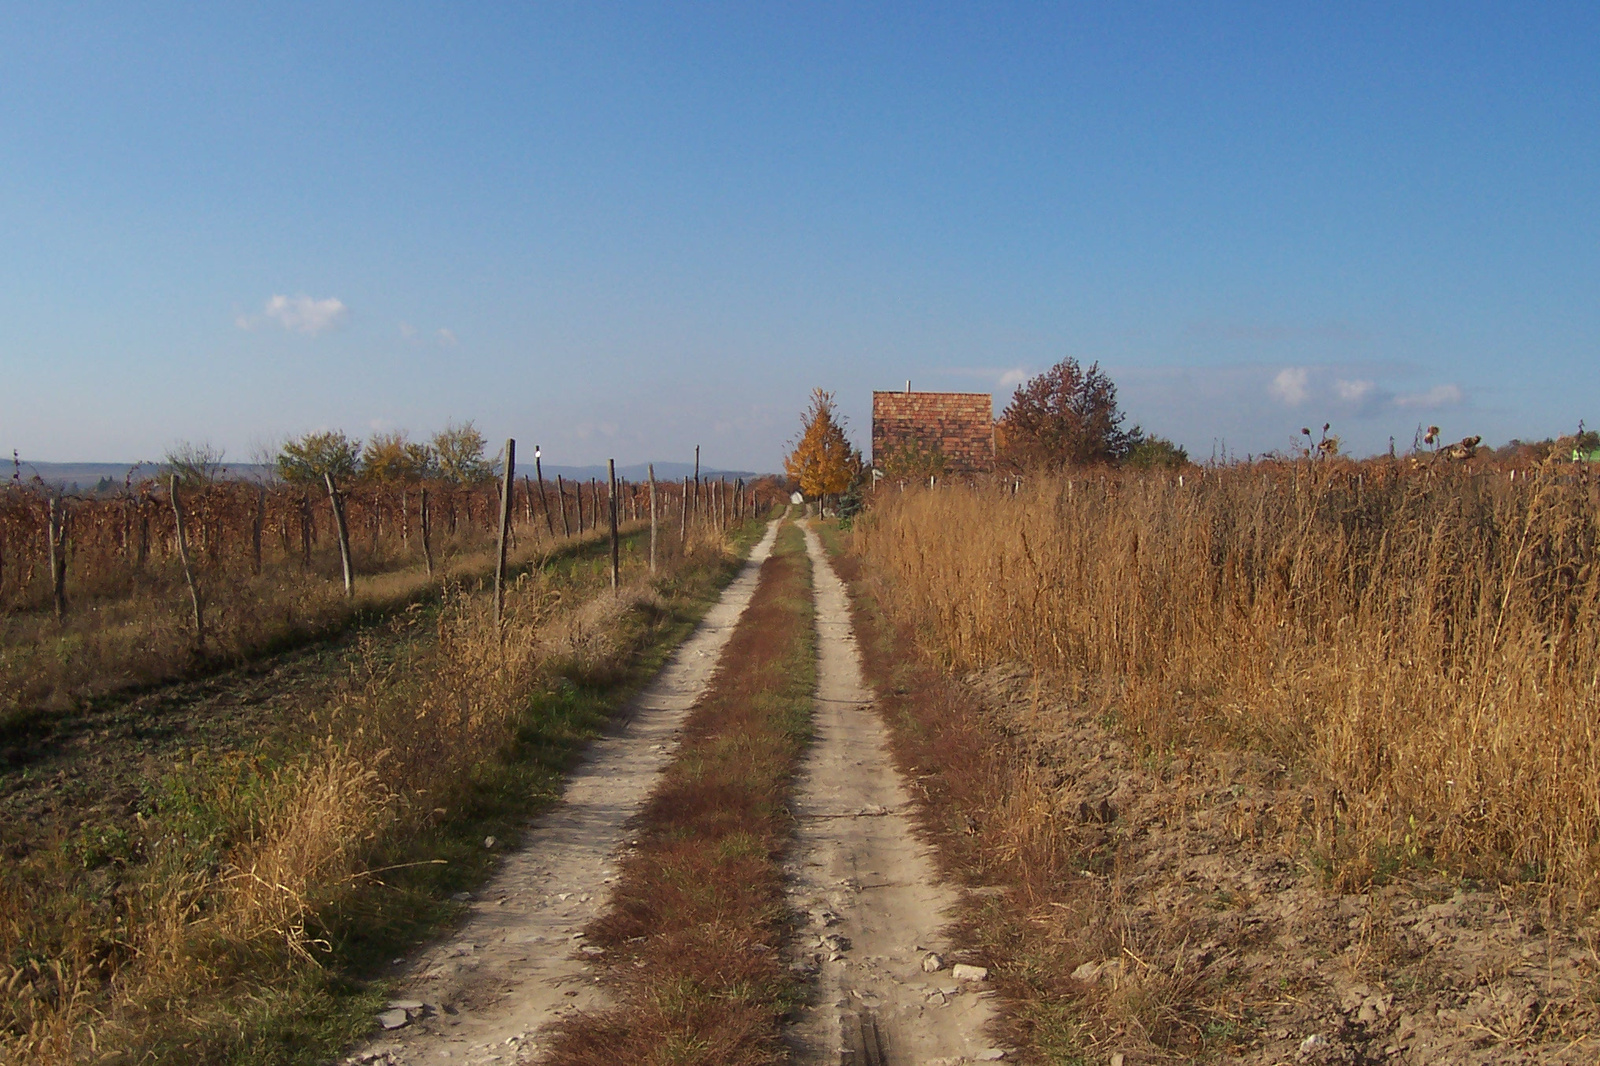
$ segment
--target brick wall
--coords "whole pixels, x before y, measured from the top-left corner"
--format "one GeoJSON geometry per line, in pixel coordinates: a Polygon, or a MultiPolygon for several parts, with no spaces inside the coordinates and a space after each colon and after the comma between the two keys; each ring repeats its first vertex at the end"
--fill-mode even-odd
{"type": "Polygon", "coordinates": [[[908,444],[919,448],[937,447],[945,456],[947,473],[955,474],[993,471],[994,465],[994,427],[991,395],[987,393],[970,393],[875,391],[873,395],[872,450],[874,461],[908,444]]]}

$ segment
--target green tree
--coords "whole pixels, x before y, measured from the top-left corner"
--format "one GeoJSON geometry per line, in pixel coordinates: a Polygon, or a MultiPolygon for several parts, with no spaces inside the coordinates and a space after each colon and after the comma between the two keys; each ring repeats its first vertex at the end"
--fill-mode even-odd
{"type": "Polygon", "coordinates": [[[1140,435],[1129,449],[1124,458],[1126,465],[1139,469],[1167,468],[1171,469],[1186,466],[1190,460],[1185,449],[1169,440],[1155,435],[1147,436],[1140,435]]]}
{"type": "Polygon", "coordinates": [[[818,388],[813,390],[810,407],[803,413],[801,434],[792,451],[785,461],[785,470],[789,477],[798,482],[802,493],[810,498],[844,493],[861,472],[863,465],[861,453],[850,444],[845,434],[844,419],[838,413],[831,393],[818,388]]]}
{"type": "Polygon", "coordinates": [[[450,423],[432,438],[432,448],[438,476],[445,481],[463,484],[477,483],[491,479],[495,474],[497,466],[484,458],[485,439],[470,420],[460,425],[450,423]]]}
{"type": "Polygon", "coordinates": [[[1086,369],[1070,357],[1018,387],[997,428],[998,458],[1012,468],[1079,466],[1120,461],[1142,436],[1136,426],[1131,432],[1121,429],[1124,416],[1117,405],[1115,385],[1095,362],[1086,369]]]}
{"type": "Polygon", "coordinates": [[[422,480],[430,475],[433,465],[433,452],[428,445],[411,441],[403,430],[390,433],[376,433],[368,441],[363,451],[361,461],[364,478],[381,483],[394,483],[422,480]]]}
{"type": "Polygon", "coordinates": [[[331,475],[335,481],[349,480],[357,472],[360,454],[360,443],[350,439],[341,431],[324,431],[306,434],[285,442],[275,460],[277,474],[286,482],[297,484],[321,483],[325,475],[331,475]]]}

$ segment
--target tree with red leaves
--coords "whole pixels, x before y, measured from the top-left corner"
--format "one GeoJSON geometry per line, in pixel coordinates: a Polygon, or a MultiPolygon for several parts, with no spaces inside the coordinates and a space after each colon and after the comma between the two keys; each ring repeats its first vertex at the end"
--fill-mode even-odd
{"type": "Polygon", "coordinates": [[[1121,428],[1124,417],[1116,402],[1116,386],[1095,362],[1086,369],[1070,357],[1018,387],[997,428],[998,455],[1002,463],[1015,469],[1087,465],[1118,462],[1143,438],[1138,426],[1128,432],[1121,428]]]}

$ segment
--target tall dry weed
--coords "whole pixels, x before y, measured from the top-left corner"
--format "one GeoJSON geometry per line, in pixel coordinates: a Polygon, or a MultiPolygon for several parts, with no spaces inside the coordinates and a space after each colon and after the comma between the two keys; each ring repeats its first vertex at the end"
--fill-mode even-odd
{"type": "MultiPolygon", "coordinates": [[[[329,963],[329,918],[385,890],[383,864],[397,854],[417,859],[412,846],[476,799],[475,787],[511,749],[537,692],[577,679],[599,683],[622,679],[641,642],[634,619],[662,605],[637,561],[619,593],[607,588],[602,566],[581,560],[566,568],[526,573],[509,592],[502,624],[495,624],[487,597],[460,587],[448,592],[430,620],[410,624],[431,629],[427,639],[385,641],[369,633],[334,700],[309,714],[315,741],[277,765],[248,752],[202,758],[167,775],[164,800],[140,823],[127,865],[87,879],[64,853],[35,856],[32,867],[0,878],[0,1061],[39,1066],[113,1056],[104,1061],[135,1061],[183,1046],[187,1055],[222,1054],[254,1003],[329,963]]],[[[725,554],[722,539],[706,534],[664,560],[660,582],[671,584],[696,567],[709,575],[725,554]]]]}
{"type": "Polygon", "coordinates": [[[889,600],[934,657],[955,670],[1017,660],[1057,675],[1106,707],[1149,748],[1226,743],[1262,749],[1323,779],[1323,797],[1304,828],[1344,878],[1360,878],[1396,855],[1561,887],[1593,901],[1600,868],[1600,494],[1586,470],[1553,466],[1511,479],[1506,473],[1408,469],[1398,464],[1285,463],[1209,471],[1185,477],[1082,475],[1040,479],[1021,488],[956,486],[884,496],[858,528],[857,547],[890,577],[889,600]]]}

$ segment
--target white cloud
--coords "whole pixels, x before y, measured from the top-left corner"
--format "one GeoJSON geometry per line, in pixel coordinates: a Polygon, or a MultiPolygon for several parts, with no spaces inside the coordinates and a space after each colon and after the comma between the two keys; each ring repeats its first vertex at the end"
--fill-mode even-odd
{"type": "Polygon", "coordinates": [[[260,316],[241,315],[236,318],[236,324],[243,329],[252,330],[273,321],[288,331],[314,335],[325,332],[342,325],[349,318],[349,308],[340,300],[333,297],[317,299],[304,295],[290,296],[275,294],[266,303],[260,316]]]}
{"type": "Polygon", "coordinates": [[[398,323],[398,327],[401,338],[407,340],[413,339],[417,333],[417,328],[408,322],[402,320],[398,323]]]}
{"type": "Polygon", "coordinates": [[[1001,389],[1013,389],[1027,380],[1029,376],[1026,370],[1021,367],[1016,367],[1004,371],[1000,376],[996,386],[1001,389]]]}
{"type": "Polygon", "coordinates": [[[435,335],[439,344],[448,347],[453,347],[458,344],[458,340],[455,334],[450,330],[446,328],[440,328],[435,335]]]}
{"type": "Polygon", "coordinates": [[[1301,366],[1282,369],[1274,378],[1269,387],[1269,392],[1273,397],[1290,406],[1296,406],[1304,402],[1309,397],[1309,371],[1301,366]]]}
{"type": "Polygon", "coordinates": [[[1463,401],[1464,395],[1461,389],[1456,384],[1441,384],[1433,387],[1424,392],[1397,396],[1394,401],[1396,408],[1432,408],[1457,405],[1463,401]]]}
{"type": "Polygon", "coordinates": [[[1375,382],[1366,379],[1348,380],[1340,379],[1335,382],[1335,390],[1340,399],[1354,403],[1358,403],[1368,398],[1372,393],[1375,387],[1375,382]]]}

